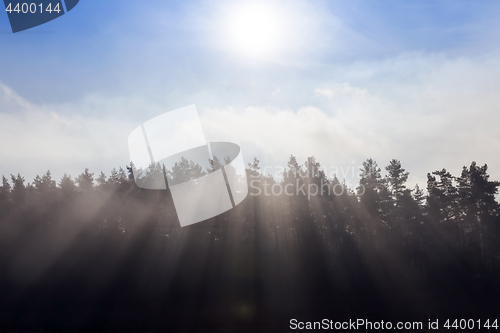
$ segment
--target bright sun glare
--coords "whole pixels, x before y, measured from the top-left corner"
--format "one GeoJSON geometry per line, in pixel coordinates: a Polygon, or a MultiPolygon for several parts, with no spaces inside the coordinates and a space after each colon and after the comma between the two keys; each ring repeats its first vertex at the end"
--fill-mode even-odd
{"type": "Polygon", "coordinates": [[[241,5],[230,12],[230,18],[226,33],[228,32],[231,46],[234,50],[247,56],[255,57],[259,57],[267,55],[277,50],[281,41],[282,29],[279,17],[270,6],[263,3],[249,3],[251,4],[241,5]]]}

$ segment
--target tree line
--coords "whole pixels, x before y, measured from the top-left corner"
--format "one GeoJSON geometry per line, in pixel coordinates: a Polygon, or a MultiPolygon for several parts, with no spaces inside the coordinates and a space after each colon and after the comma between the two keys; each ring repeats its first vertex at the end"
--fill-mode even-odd
{"type": "MultiPolygon", "coordinates": [[[[236,208],[202,223],[180,228],[169,190],[144,190],[135,185],[132,165],[97,176],[87,169],[75,178],[65,174],[59,181],[53,180],[50,171],[28,183],[21,175],[4,176],[0,190],[0,311],[0,328],[82,329],[160,328],[198,330],[220,327],[247,328],[274,331],[285,330],[289,319],[355,318],[363,316],[380,320],[386,318],[410,319],[465,314],[484,316],[498,312],[500,272],[500,207],[495,198],[500,182],[489,180],[487,164],[464,166],[460,175],[452,175],[445,169],[427,173],[427,190],[407,187],[408,173],[395,158],[382,170],[373,159],[366,160],[361,168],[359,186],[352,190],[335,177],[329,178],[314,157],[309,157],[302,166],[293,155],[279,178],[261,174],[258,158],[248,164],[247,177],[251,183],[249,196],[236,208]],[[314,184],[320,190],[314,197],[298,191],[297,187],[314,184]],[[289,192],[265,195],[264,189],[277,183],[289,192]]],[[[201,167],[187,160],[162,173],[203,174],[201,167]]]]}

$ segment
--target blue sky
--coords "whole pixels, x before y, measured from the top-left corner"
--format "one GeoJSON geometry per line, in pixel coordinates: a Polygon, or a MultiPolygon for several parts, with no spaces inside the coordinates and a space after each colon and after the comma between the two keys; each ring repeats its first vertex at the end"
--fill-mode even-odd
{"type": "MultiPolygon", "coordinates": [[[[211,1],[167,1],[82,0],[75,9],[58,19],[25,32],[11,34],[6,13],[0,18],[0,174],[21,173],[29,180],[48,169],[59,179],[66,170],[75,176],[88,166],[96,174],[128,163],[127,136],[139,123],[170,110],[192,104],[197,104],[208,139],[239,142],[248,161],[256,154],[265,166],[285,165],[289,154],[295,154],[301,162],[309,155],[315,155],[323,165],[349,169],[371,156],[383,167],[392,158],[399,158],[410,173],[410,181],[424,186],[426,172],[445,167],[457,173],[463,165],[475,160],[480,164],[488,163],[494,179],[500,179],[500,140],[498,132],[500,99],[499,25],[500,3],[493,1],[279,1],[263,2],[260,7],[272,22],[265,37],[274,36],[261,54],[251,54],[241,45],[243,37],[233,34],[235,17],[247,10],[245,2],[211,1]]],[[[254,29],[264,26],[256,21],[254,29]]]]}

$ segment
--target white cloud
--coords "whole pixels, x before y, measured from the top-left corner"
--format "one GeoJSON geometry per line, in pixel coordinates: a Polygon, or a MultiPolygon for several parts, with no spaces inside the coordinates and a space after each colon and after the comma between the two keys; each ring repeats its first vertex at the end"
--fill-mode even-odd
{"type": "MultiPolygon", "coordinates": [[[[323,165],[351,168],[369,157],[374,158],[383,168],[391,158],[398,158],[410,173],[410,186],[417,182],[425,188],[425,173],[445,167],[457,176],[462,166],[474,160],[480,164],[489,163],[492,179],[500,179],[500,136],[498,132],[500,100],[498,89],[500,70],[495,54],[480,59],[464,58],[451,59],[441,55],[409,54],[377,62],[354,63],[331,76],[339,80],[325,80],[326,73],[320,79],[293,82],[277,91],[281,107],[263,103],[241,108],[212,106],[223,105],[228,94],[223,91],[204,105],[197,104],[208,140],[230,141],[240,144],[247,163],[255,156],[260,158],[263,165],[285,165],[291,153],[301,162],[313,154],[323,165]],[[292,109],[282,106],[293,97],[297,90],[290,89],[293,85],[310,89],[295,103],[303,106],[292,109]]],[[[49,169],[59,177],[66,171],[75,176],[88,166],[95,173],[128,164],[127,139],[129,132],[141,122],[172,109],[166,102],[158,101],[154,104],[136,96],[110,97],[91,95],[82,100],[64,104],[36,105],[27,101],[4,85],[0,85],[0,174],[21,173],[31,180],[36,175],[49,169]]]]}
{"type": "Polygon", "coordinates": [[[93,171],[108,170],[115,166],[122,166],[127,163],[127,147],[123,144],[126,140],[129,130],[133,126],[129,121],[122,118],[92,118],[81,115],[73,109],[70,115],[63,115],[55,110],[67,109],[68,105],[53,107],[35,105],[25,100],[3,85],[0,85],[0,116],[0,174],[6,175],[20,173],[25,176],[27,181],[31,182],[35,175],[44,173],[49,169],[58,180],[65,171],[75,176],[80,173],[88,166],[93,171]]]}
{"type": "Polygon", "coordinates": [[[303,162],[307,156],[314,155],[323,165],[350,166],[353,159],[358,166],[367,157],[375,158],[383,168],[391,158],[399,158],[410,173],[409,181],[412,187],[416,182],[425,187],[426,173],[445,167],[458,177],[462,166],[470,164],[473,160],[481,164],[488,163],[492,179],[500,179],[500,135],[498,129],[500,122],[500,96],[498,92],[500,69],[495,55],[479,59],[456,58],[450,59],[442,55],[411,54],[377,63],[354,64],[345,70],[353,80],[365,82],[364,86],[356,86],[348,82],[326,84],[313,90],[317,98],[324,98],[329,101],[326,107],[304,107],[293,110],[270,107],[250,107],[240,110],[207,108],[203,116],[208,131],[218,139],[229,138],[247,148],[245,153],[260,156],[266,164],[284,165],[290,154],[295,154],[303,162]],[[366,76],[361,81],[361,73],[366,76]]]}
{"type": "Polygon", "coordinates": [[[9,110],[9,112],[23,111],[24,110],[29,109],[33,107],[30,103],[19,96],[11,89],[7,86],[0,82],[0,105],[3,110],[9,110]]]}

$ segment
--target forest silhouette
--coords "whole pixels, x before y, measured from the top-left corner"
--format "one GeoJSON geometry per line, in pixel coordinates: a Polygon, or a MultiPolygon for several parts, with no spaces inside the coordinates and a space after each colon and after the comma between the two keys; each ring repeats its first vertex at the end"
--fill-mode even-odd
{"type": "MultiPolygon", "coordinates": [[[[301,321],[344,320],[362,318],[377,320],[422,320],[426,324],[428,319],[495,319],[500,309],[500,207],[495,198],[500,183],[489,179],[487,164],[464,166],[460,175],[452,175],[445,168],[427,174],[427,190],[407,187],[408,173],[398,160],[392,159],[383,172],[373,159],[366,160],[361,168],[359,186],[353,190],[334,177],[329,179],[313,156],[301,166],[292,155],[283,174],[276,178],[260,173],[259,161],[256,157],[246,170],[250,194],[234,209],[208,220],[181,229],[169,190],[145,190],[135,184],[132,165],[95,176],[87,169],[74,179],[66,174],[58,181],[53,180],[50,171],[28,183],[21,175],[4,176],[0,192],[0,330],[138,331],[143,330],[242,332],[287,332],[292,317],[301,321]],[[312,184],[319,187],[319,195],[305,195],[295,187],[312,184]],[[288,193],[266,195],[264,189],[273,185],[288,186],[288,193]]],[[[170,171],[155,164],[149,170],[151,177],[164,177],[194,179],[211,171],[184,159],[170,171]]],[[[218,168],[218,161],[210,161],[213,168],[218,168]]]]}

